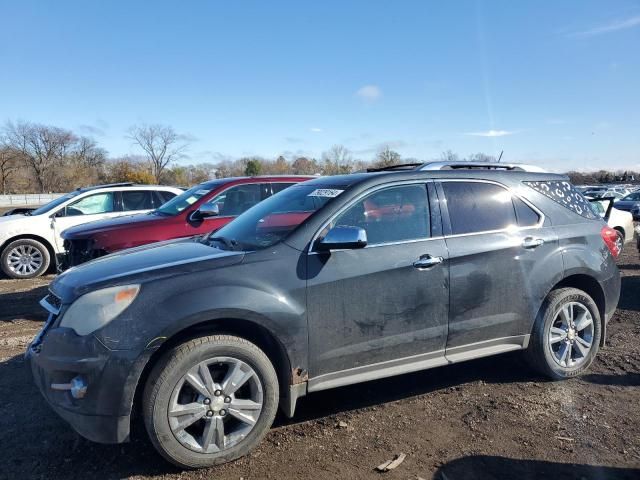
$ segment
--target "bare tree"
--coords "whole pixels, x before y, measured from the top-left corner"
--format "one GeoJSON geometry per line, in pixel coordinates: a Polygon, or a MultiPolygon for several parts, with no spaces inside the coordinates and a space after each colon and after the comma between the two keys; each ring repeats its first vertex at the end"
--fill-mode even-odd
{"type": "Polygon", "coordinates": [[[145,152],[148,161],[155,181],[159,183],[161,180],[162,174],[166,167],[173,161],[186,157],[186,151],[189,145],[189,140],[187,136],[178,133],[170,126],[154,124],[155,125],[135,125],[130,127],[128,137],[145,152]]]}
{"type": "Polygon", "coordinates": [[[350,173],[353,165],[353,158],[350,151],[345,146],[337,144],[339,145],[333,145],[329,150],[322,153],[323,166],[322,166],[323,174],[328,175],[350,173]]]}
{"type": "Polygon", "coordinates": [[[10,147],[0,144],[0,180],[2,187],[2,194],[7,194],[7,185],[13,174],[18,168],[18,163],[19,153],[10,147]]]}
{"type": "Polygon", "coordinates": [[[396,165],[400,163],[401,157],[399,153],[391,149],[388,145],[384,145],[378,152],[375,159],[375,167],[386,167],[396,165]]]}
{"type": "Polygon", "coordinates": [[[6,122],[5,131],[7,145],[19,152],[34,175],[40,192],[46,192],[53,184],[58,172],[55,167],[60,165],[78,138],[73,133],[65,129],[26,122],[6,122]]]}

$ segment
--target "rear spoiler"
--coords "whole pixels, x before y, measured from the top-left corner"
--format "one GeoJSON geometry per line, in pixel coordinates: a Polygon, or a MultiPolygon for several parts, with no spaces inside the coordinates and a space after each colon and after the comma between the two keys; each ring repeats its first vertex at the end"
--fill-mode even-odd
{"type": "Polygon", "coordinates": [[[602,198],[586,199],[591,203],[608,201],[609,203],[607,208],[606,209],[604,217],[605,221],[608,221],[616,199],[615,197],[600,197],[602,198]]]}

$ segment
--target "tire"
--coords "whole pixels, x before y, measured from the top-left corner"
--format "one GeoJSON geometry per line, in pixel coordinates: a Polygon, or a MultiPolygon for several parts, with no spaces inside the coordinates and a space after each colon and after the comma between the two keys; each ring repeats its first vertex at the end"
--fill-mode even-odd
{"type": "Polygon", "coordinates": [[[0,258],[0,266],[5,274],[11,278],[16,279],[28,279],[38,277],[47,271],[50,265],[50,253],[46,246],[37,240],[29,239],[19,239],[9,243],[4,249],[0,258]]]}
{"type": "Polygon", "coordinates": [[[248,454],[262,439],[271,427],[278,407],[279,391],[277,375],[268,357],[255,345],[241,338],[227,335],[213,335],[194,339],[180,345],[167,352],[153,368],[146,383],[143,398],[143,418],[149,436],[156,449],[171,463],[184,468],[201,468],[228,462],[248,454]],[[187,404],[190,406],[190,414],[174,413],[187,404]],[[208,381],[202,364],[211,377],[210,389],[206,387],[208,381]],[[235,387],[235,383],[242,384],[236,391],[227,395],[235,387]],[[199,418],[186,428],[181,427],[195,418],[199,418]],[[230,376],[232,369],[238,367],[239,373],[230,376]],[[186,373],[190,373],[196,380],[187,380],[186,373]],[[212,444],[205,441],[208,431],[212,444]],[[256,406],[261,400],[261,411],[256,410],[256,406]],[[230,381],[225,384],[225,379],[234,378],[237,382],[230,381]],[[217,433],[223,430],[222,439],[217,433]],[[195,387],[198,383],[205,388],[195,387]],[[204,396],[213,392],[213,396],[204,396]],[[219,429],[220,422],[224,428],[219,429]]]}
{"type": "Polygon", "coordinates": [[[559,380],[573,377],[582,374],[592,363],[598,351],[602,332],[601,318],[597,306],[591,297],[583,291],[575,288],[563,288],[552,291],[545,299],[535,323],[527,353],[527,359],[534,369],[553,380],[559,380]],[[575,327],[565,331],[567,314],[563,312],[563,308],[572,312],[573,320],[575,327]],[[584,342],[591,344],[587,352],[583,354],[586,348],[584,342]]]}

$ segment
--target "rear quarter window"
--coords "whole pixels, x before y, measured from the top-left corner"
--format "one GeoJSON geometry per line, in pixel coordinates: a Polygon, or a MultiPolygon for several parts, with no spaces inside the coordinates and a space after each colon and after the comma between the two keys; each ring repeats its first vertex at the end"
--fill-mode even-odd
{"type": "Polygon", "coordinates": [[[594,212],[590,204],[585,198],[570,182],[564,181],[525,181],[524,184],[559,204],[585,218],[592,219],[598,218],[594,212]]]}

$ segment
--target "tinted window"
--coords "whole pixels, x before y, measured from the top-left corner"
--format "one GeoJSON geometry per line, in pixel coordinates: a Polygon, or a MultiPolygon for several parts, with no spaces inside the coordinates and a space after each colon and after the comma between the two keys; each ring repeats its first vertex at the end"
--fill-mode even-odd
{"type": "Polygon", "coordinates": [[[67,206],[66,209],[65,216],[87,215],[114,212],[114,207],[113,192],[106,192],[92,195],[83,198],[67,206]]]}
{"type": "Polygon", "coordinates": [[[623,200],[628,201],[640,201],[640,193],[632,193],[623,198],[623,200]]]}
{"type": "Polygon", "coordinates": [[[535,211],[519,198],[517,197],[513,197],[513,201],[516,211],[516,213],[519,227],[525,227],[534,226],[538,224],[540,218],[537,212],[535,211]]]}
{"type": "Polygon", "coordinates": [[[260,184],[244,184],[232,187],[219,194],[209,201],[206,205],[218,205],[221,216],[237,216],[244,212],[261,201],[261,188],[260,184]]]}
{"type": "Polygon", "coordinates": [[[368,244],[376,244],[426,238],[430,236],[429,218],[427,194],[425,185],[407,185],[384,189],[371,194],[352,206],[335,220],[332,226],[354,226],[363,228],[367,233],[368,244]]]}
{"type": "Polygon", "coordinates": [[[442,185],[445,195],[451,223],[452,234],[462,234],[498,230],[517,225],[512,197],[509,191],[497,185],[477,182],[444,182],[442,185]]]}
{"type": "Polygon", "coordinates": [[[273,195],[274,194],[275,194],[295,184],[295,183],[271,183],[273,195]]]}
{"type": "Polygon", "coordinates": [[[128,190],[121,192],[122,206],[123,211],[149,210],[153,208],[152,190],[128,190]]]}
{"type": "Polygon", "coordinates": [[[167,202],[175,197],[176,195],[175,193],[167,191],[157,191],[155,192],[157,199],[158,205],[162,205],[163,203],[167,202]]]}
{"type": "Polygon", "coordinates": [[[593,219],[597,217],[589,203],[581,193],[568,181],[525,181],[523,183],[568,209],[586,218],[593,219]]]}

